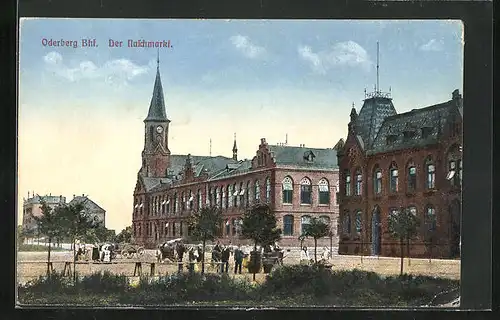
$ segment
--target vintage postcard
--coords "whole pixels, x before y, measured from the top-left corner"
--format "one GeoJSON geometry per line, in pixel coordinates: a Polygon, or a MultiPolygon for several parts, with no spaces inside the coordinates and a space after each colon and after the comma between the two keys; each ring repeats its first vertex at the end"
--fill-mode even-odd
{"type": "Polygon", "coordinates": [[[19,305],[149,306],[334,307],[459,307],[461,227],[462,160],[463,24],[456,20],[262,20],[20,19],[19,69],[17,295],[19,305]]]}

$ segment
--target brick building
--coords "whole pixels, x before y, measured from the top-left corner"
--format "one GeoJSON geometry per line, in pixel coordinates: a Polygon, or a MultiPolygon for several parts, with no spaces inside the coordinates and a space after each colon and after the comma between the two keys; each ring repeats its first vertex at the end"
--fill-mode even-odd
{"type": "MultiPolygon", "coordinates": [[[[250,204],[267,201],[276,213],[284,235],[281,244],[296,246],[303,225],[307,223],[310,217],[320,217],[331,223],[332,229],[336,234],[338,211],[335,196],[338,189],[338,173],[336,151],[332,148],[308,148],[303,145],[295,147],[284,144],[270,145],[262,138],[253,159],[238,160],[236,136],[232,150],[232,157],[179,155],[171,154],[168,145],[168,132],[170,120],[167,118],[159,70],[158,68],[148,114],[145,120],[145,137],[142,161],[134,193],[133,216],[133,235],[136,242],[150,248],[168,239],[188,236],[187,219],[192,211],[207,205],[217,205],[223,210],[224,220],[222,242],[238,242],[239,222],[242,214],[250,204]]],[[[330,239],[321,239],[320,243],[324,245],[330,244],[330,239]]],[[[337,238],[335,233],[333,244],[337,245],[337,238]]]]}
{"type": "Polygon", "coordinates": [[[95,202],[88,197],[88,195],[82,194],[82,196],[73,195],[73,199],[69,203],[70,205],[75,204],[81,204],[83,207],[86,213],[90,216],[93,221],[103,227],[105,226],[106,211],[95,202]]]}
{"type": "Polygon", "coordinates": [[[350,116],[346,141],[340,140],[337,146],[340,177],[339,208],[340,254],[359,254],[393,256],[400,255],[399,243],[387,234],[388,213],[397,213],[400,208],[405,208],[416,214],[421,222],[416,239],[412,240],[410,255],[414,257],[460,257],[461,186],[462,180],[462,98],[457,89],[452,94],[452,99],[446,102],[397,114],[389,94],[384,94],[377,90],[372,94],[366,95],[363,105],[358,115],[353,105],[350,116]]]}
{"type": "Polygon", "coordinates": [[[52,196],[51,194],[43,196],[34,193],[30,198],[30,193],[28,193],[28,198],[23,200],[23,218],[22,225],[24,230],[28,231],[32,231],[36,232],[37,228],[37,224],[34,217],[38,217],[42,215],[42,211],[41,208],[43,200],[49,207],[54,208],[59,205],[66,204],[66,198],[61,195],[57,196],[52,196]]]}

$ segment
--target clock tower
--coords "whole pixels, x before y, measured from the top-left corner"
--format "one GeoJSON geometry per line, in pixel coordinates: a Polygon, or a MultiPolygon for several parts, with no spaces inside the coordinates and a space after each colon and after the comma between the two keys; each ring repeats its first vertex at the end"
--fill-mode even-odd
{"type": "Polygon", "coordinates": [[[159,55],[157,61],[157,69],[153,92],[148,114],[145,120],[144,148],[142,152],[142,166],[140,172],[142,176],[147,177],[156,177],[154,178],[166,177],[167,169],[169,165],[170,150],[168,148],[168,132],[170,120],[166,116],[165,104],[159,69],[159,55]]]}

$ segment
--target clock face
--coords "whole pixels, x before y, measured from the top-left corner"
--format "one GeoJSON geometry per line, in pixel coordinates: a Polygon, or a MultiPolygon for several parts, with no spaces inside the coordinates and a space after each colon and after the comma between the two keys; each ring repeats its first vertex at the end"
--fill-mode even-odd
{"type": "Polygon", "coordinates": [[[162,133],[163,131],[163,127],[159,126],[156,128],[156,130],[158,133],[162,133]]]}

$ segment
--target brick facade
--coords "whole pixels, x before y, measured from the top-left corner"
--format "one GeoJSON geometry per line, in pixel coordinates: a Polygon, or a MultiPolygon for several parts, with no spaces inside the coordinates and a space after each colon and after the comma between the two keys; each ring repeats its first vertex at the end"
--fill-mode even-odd
{"type": "MultiPolygon", "coordinates": [[[[339,254],[356,254],[394,256],[400,255],[400,245],[398,241],[391,238],[387,231],[388,216],[391,210],[403,208],[414,208],[421,223],[417,237],[410,242],[410,257],[459,257],[459,244],[461,189],[461,176],[462,142],[462,119],[457,112],[450,112],[450,116],[439,121],[446,122],[439,133],[439,139],[433,143],[385,152],[371,153],[362,148],[353,125],[339,156],[340,186],[339,198],[340,226],[341,231],[339,249],[339,254]],[[428,170],[430,164],[435,166],[434,183],[430,182],[428,170]],[[356,194],[357,173],[361,173],[361,195],[356,194]],[[435,238],[435,246],[428,245],[428,237],[431,233],[435,238]],[[389,178],[396,167],[398,174],[397,180],[389,178]],[[450,179],[452,162],[455,163],[455,173],[450,179]],[[360,212],[361,224],[356,222],[358,214],[360,212]],[[350,176],[350,184],[345,180],[350,176]],[[350,185],[350,193],[345,189],[350,185]],[[380,230],[376,227],[379,220],[380,230]]],[[[453,99],[450,108],[454,107],[453,99]]]]}

